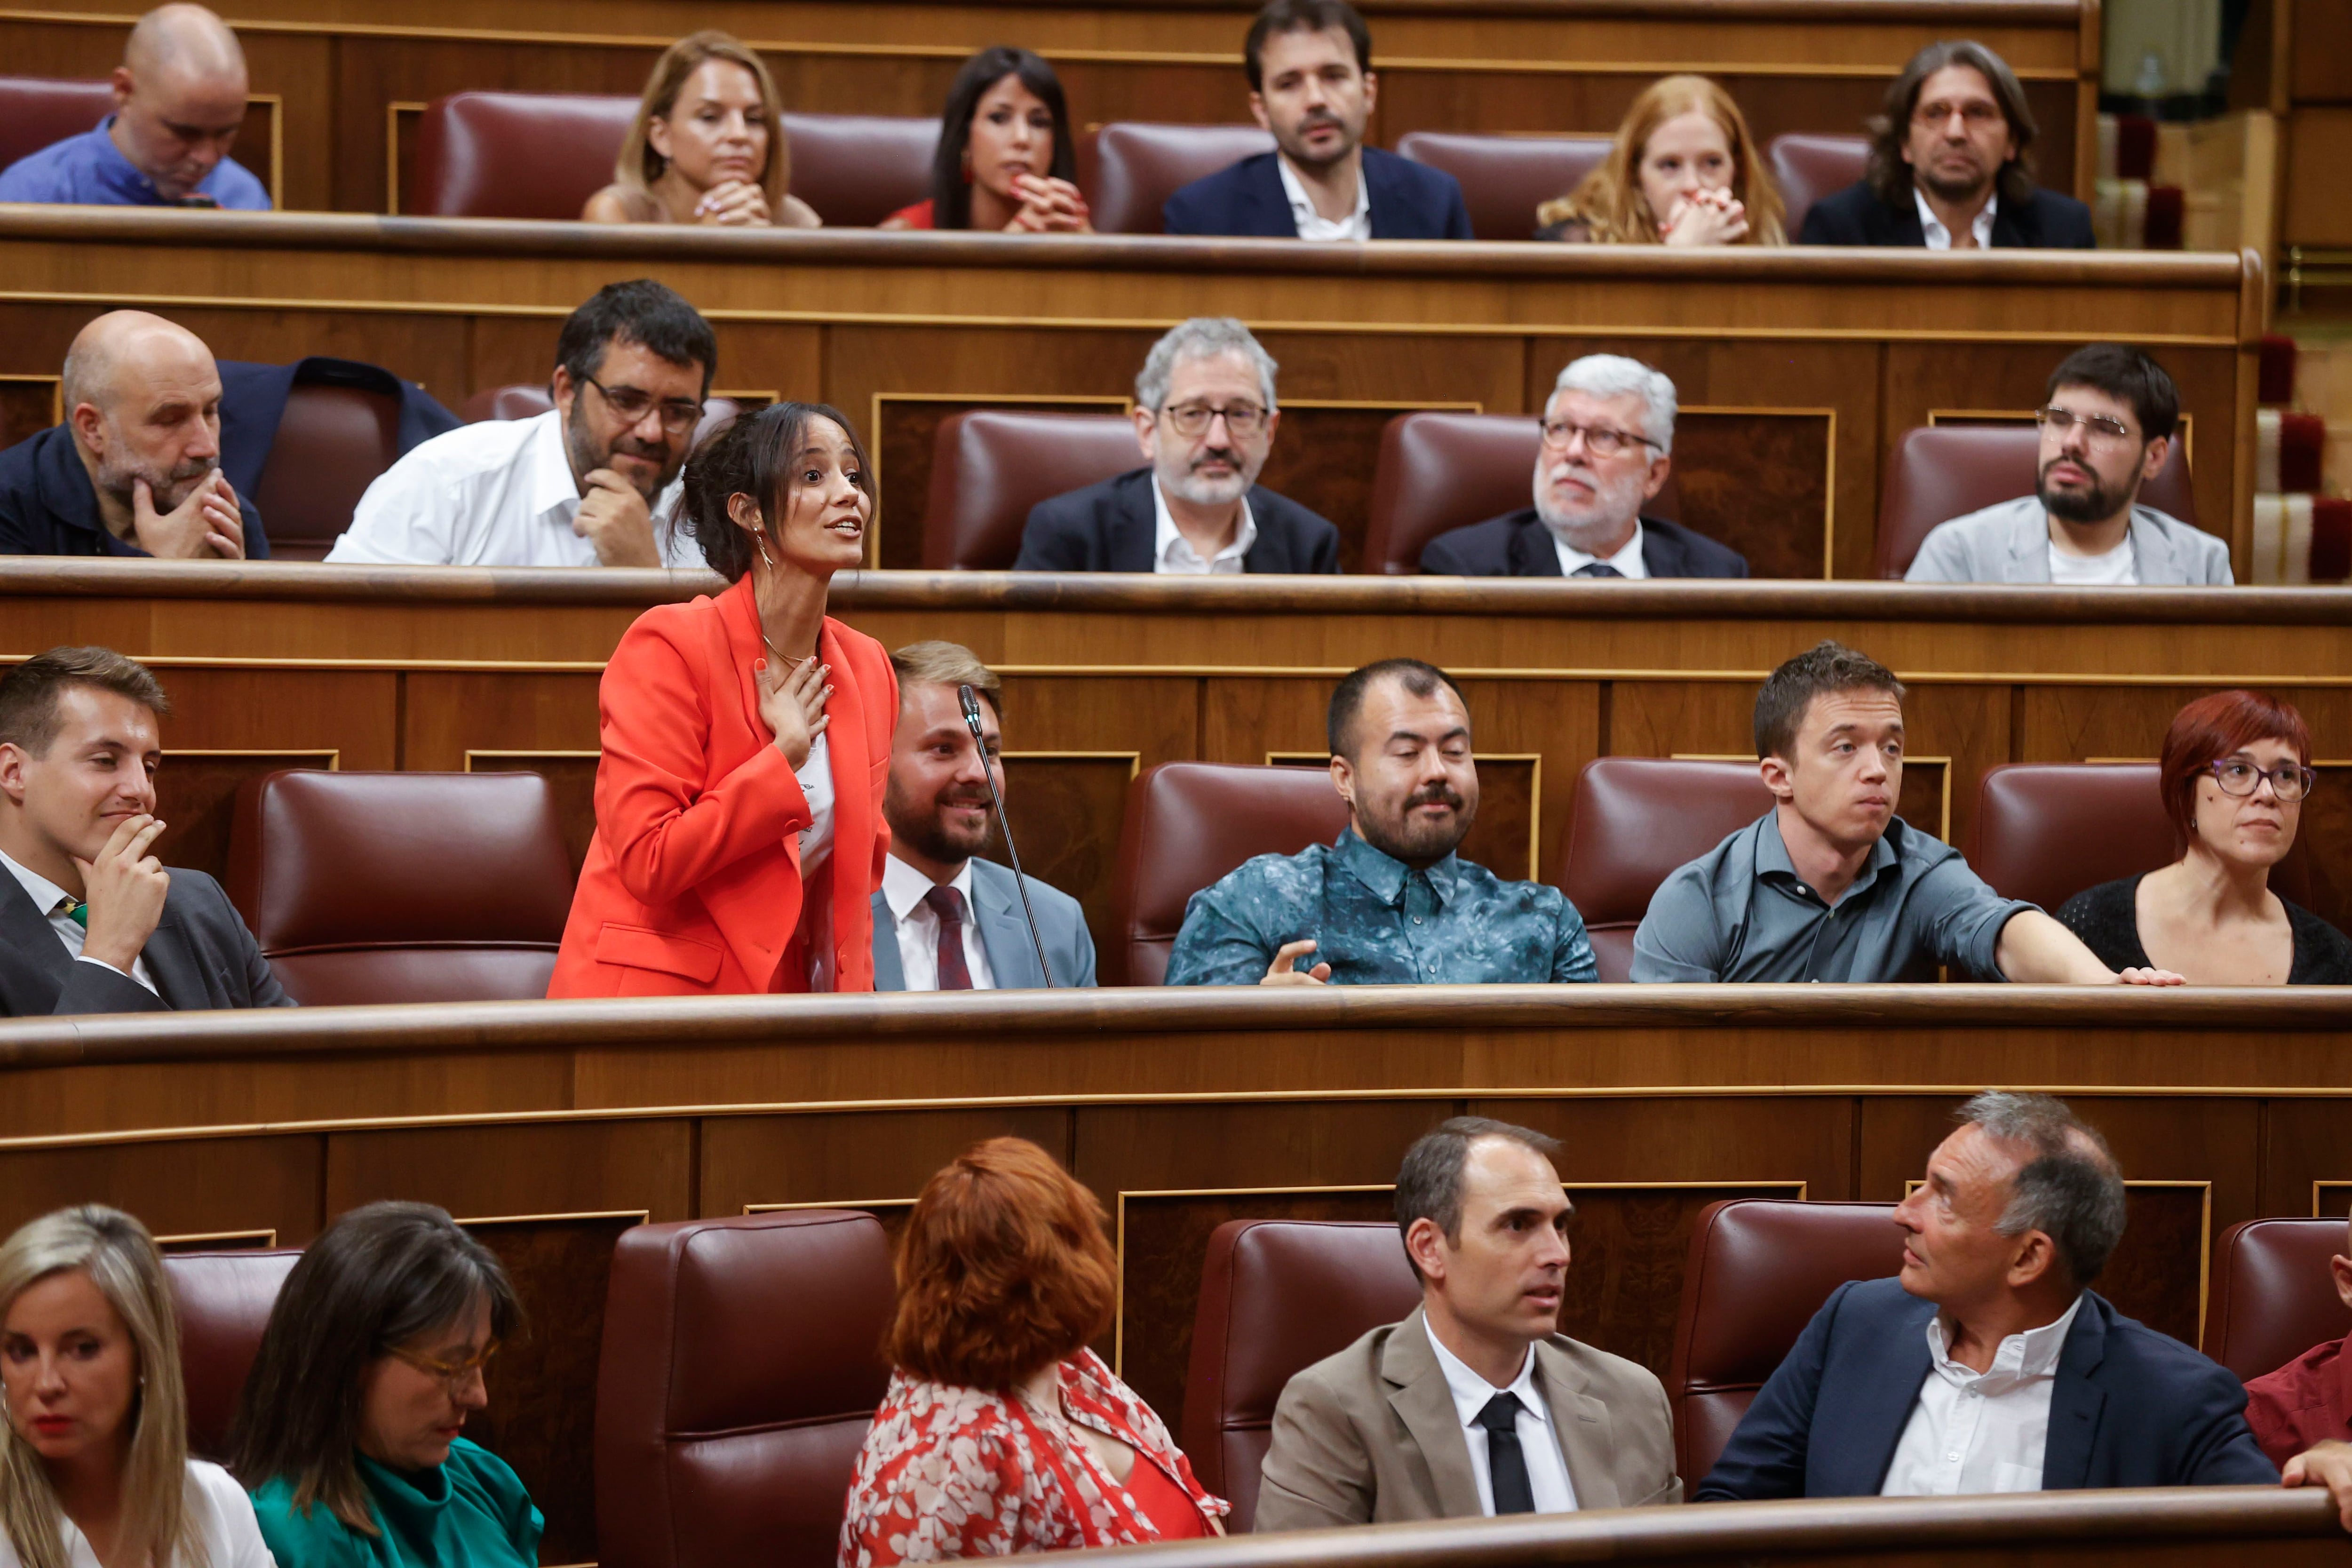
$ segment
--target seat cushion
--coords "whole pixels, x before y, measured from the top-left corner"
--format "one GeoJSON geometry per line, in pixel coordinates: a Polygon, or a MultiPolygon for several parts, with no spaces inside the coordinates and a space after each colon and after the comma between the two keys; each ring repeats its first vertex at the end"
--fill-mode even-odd
{"type": "Polygon", "coordinates": [[[64,79],[0,76],[0,170],[56,142],[94,129],[115,110],[110,79],[64,79]]]}
{"type": "Polygon", "coordinates": [[[1811,206],[1822,198],[1847,188],[1863,179],[1866,171],[1869,147],[1867,137],[1850,134],[1785,133],[1771,139],[1765,156],[1772,179],[1783,201],[1785,231],[1791,241],[1799,235],[1811,206]]]}
{"type": "Polygon", "coordinates": [[[190,1453],[219,1463],[226,1458],[226,1439],[236,1406],[278,1295],[300,1255],[299,1249],[174,1253],[164,1258],[165,1272],[173,1290],[178,1315],[190,1453]]]}
{"type": "Polygon", "coordinates": [[[617,155],[637,109],[636,96],[467,90],[429,103],[416,130],[414,184],[403,198],[403,210],[426,216],[576,220],[589,197],[612,181],[617,155]]]}
{"type": "Polygon", "coordinates": [[[2269,1218],[2238,1223],[2223,1233],[2215,1248],[2212,1275],[2213,1294],[2204,1334],[2204,1352],[2243,1380],[2252,1380],[2284,1366],[2315,1346],[2352,1333],[2352,1317],[2336,1290],[2329,1264],[2332,1257],[2348,1253],[2346,1219],[2340,1215],[2317,1218],[2269,1218]]]}

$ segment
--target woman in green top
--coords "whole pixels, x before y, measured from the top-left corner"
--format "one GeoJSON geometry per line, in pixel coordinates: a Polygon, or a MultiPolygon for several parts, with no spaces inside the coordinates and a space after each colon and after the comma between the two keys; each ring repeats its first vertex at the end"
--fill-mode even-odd
{"type": "Polygon", "coordinates": [[[307,1248],[277,1300],[243,1393],[231,1436],[232,1469],[251,1493],[263,1534],[280,1568],[529,1568],[536,1563],[543,1520],[508,1464],[458,1435],[469,1414],[488,1405],[482,1366],[521,1321],[514,1291],[497,1258],[434,1205],[382,1202],[351,1211],[307,1248]]]}

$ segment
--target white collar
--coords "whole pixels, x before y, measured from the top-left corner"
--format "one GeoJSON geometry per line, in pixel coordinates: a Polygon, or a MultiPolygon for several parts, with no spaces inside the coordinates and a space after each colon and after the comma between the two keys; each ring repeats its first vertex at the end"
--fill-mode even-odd
{"type": "MultiPolygon", "coordinates": [[[[551,410],[526,422],[532,426],[526,437],[525,462],[529,464],[530,505],[534,516],[544,518],[555,514],[568,526],[584,498],[581,481],[572,472],[560,411],[551,410]]],[[[656,545],[663,543],[658,532],[676,516],[683,489],[683,469],[649,504],[649,512],[657,531],[656,545]]]]}
{"type": "MultiPolygon", "coordinates": [[[[1155,468],[1150,484],[1155,510],[1155,536],[1153,558],[1155,568],[1180,561],[1199,562],[1197,552],[1177,529],[1155,468]],[[1181,549],[1182,554],[1171,560],[1171,552],[1181,549]]],[[[1257,531],[1245,490],[1239,502],[1239,516],[1233,542],[1218,551],[1210,566],[1219,562],[1243,559],[1255,544],[1257,531]]]]}
{"type": "Polygon", "coordinates": [[[1506,1388],[1498,1389],[1453,1353],[1429,1325],[1424,1313],[1423,1327],[1446,1381],[1459,1419],[1466,1430],[1498,1393],[1512,1393],[1543,1425],[1549,1426],[1549,1407],[1535,1384],[1536,1359],[1530,1343],[1516,1379],[1506,1388]]]}
{"type": "Polygon", "coordinates": [[[2027,1382],[2053,1376],[2074,1321],[2081,1309],[2083,1297],[2079,1294],[2059,1319],[2038,1328],[2005,1337],[1998,1346],[1990,1367],[1982,1374],[1949,1359],[1950,1329],[1941,1310],[1930,1317],[1927,1330],[1931,1357],[1940,1372],[1965,1380],[1999,1384],[1992,1394],[2027,1382]]]}
{"type": "Polygon", "coordinates": [[[1625,545],[1607,558],[1592,555],[1570,543],[1556,531],[1552,535],[1560,562],[1563,577],[1571,575],[1587,564],[1601,562],[1614,568],[1621,575],[1629,579],[1645,578],[1649,575],[1643,552],[1644,534],[1642,522],[1637,516],[1632,535],[1625,545]]]}
{"type": "Polygon", "coordinates": [[[895,853],[886,857],[882,890],[895,920],[904,922],[917,909],[924,907],[924,900],[936,885],[954,888],[963,898],[967,912],[972,910],[972,862],[966,860],[954,878],[945,884],[934,884],[929,876],[900,859],[895,853]]]}
{"type": "Polygon", "coordinates": [[[0,851],[0,865],[4,865],[32,900],[45,921],[52,917],[60,900],[71,898],[66,889],[0,851]]]}
{"type": "Polygon", "coordinates": [[[1353,229],[1356,237],[1370,238],[1369,184],[1359,151],[1359,191],[1353,212],[1344,220],[1324,220],[1286,155],[1276,152],[1276,167],[1294,221],[1302,237],[1309,224],[1333,224],[1353,229]]]}
{"type": "MultiPolygon", "coordinates": [[[[1936,216],[1915,182],[1913,192],[1927,248],[1933,250],[1951,249],[1951,236],[1940,219],[1936,216]]],[[[1980,249],[1990,249],[1992,229],[1999,205],[1997,187],[1970,225],[1974,244],[1980,249]]]]}

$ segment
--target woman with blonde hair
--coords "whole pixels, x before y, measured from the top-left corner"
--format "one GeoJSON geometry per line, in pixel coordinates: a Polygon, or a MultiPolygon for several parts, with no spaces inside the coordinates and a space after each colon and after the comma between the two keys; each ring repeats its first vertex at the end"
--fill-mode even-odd
{"type": "Polygon", "coordinates": [[[1570,194],[1538,207],[1537,238],[1571,242],[1672,245],[1786,244],[1781,203],[1737,103],[1717,84],[1703,76],[1679,75],[1661,79],[1638,96],[1621,125],[1609,156],[1570,194]]]}
{"type": "Polygon", "coordinates": [[[100,1568],[100,1564],[163,1568],[268,1568],[272,1562],[244,1490],[218,1466],[189,1458],[175,1313],[158,1250],[139,1220],[110,1208],[83,1205],[31,1220],[0,1246],[0,1386],[5,1386],[6,1430],[0,1437],[0,1568],[100,1568]]]}
{"type": "Polygon", "coordinates": [[[581,216],[589,222],[816,227],[822,221],[805,203],[788,195],[789,158],[780,97],[763,61],[747,45],[721,31],[705,29],[675,42],[656,62],[634,121],[616,161],[614,182],[591,196],[581,216]]]}

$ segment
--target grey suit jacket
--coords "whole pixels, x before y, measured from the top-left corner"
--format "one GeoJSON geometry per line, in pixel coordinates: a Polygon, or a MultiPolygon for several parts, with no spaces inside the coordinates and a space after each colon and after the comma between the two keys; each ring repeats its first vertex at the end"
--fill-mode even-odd
{"type": "MultiPolygon", "coordinates": [[[[1906,581],[1924,583],[2049,584],[2048,519],[2039,498],[2028,496],[1943,522],[1928,534],[1906,575],[1906,581]]],[[[2151,507],[2134,506],[2128,535],[2140,585],[2229,585],[2234,582],[2226,542],[2151,507]]]]}
{"type": "Polygon", "coordinates": [[[0,1017],[294,1005],[272,974],[255,940],[215,879],[201,872],[170,868],[170,887],[158,924],[142,954],[157,993],[104,964],[79,962],[69,954],[46,916],[14,877],[0,869],[0,1017]]]}
{"type": "MultiPolygon", "coordinates": [[[[1258,1532],[1483,1515],[1467,1440],[1419,1308],[1402,1322],[1372,1331],[1339,1352],[1294,1375],[1277,1403],[1254,1528],[1258,1532]]],[[[1659,1379],[1638,1364],[1555,1334],[1535,1344],[1538,1373],[1580,1510],[1679,1503],[1684,1489],[1675,1471],[1670,1406],[1659,1379]]]]}
{"type": "MultiPolygon", "coordinates": [[[[1024,915],[1013,871],[993,861],[972,859],[972,906],[981,941],[997,989],[1044,988],[1045,984],[1024,915]]],[[[1033,877],[1024,877],[1041,937],[1053,969],[1055,988],[1096,986],[1096,951],[1078,900],[1033,877]]],[[[877,991],[905,991],[907,986],[892,914],[885,894],[877,890],[872,899],[875,985],[877,991]]]]}

